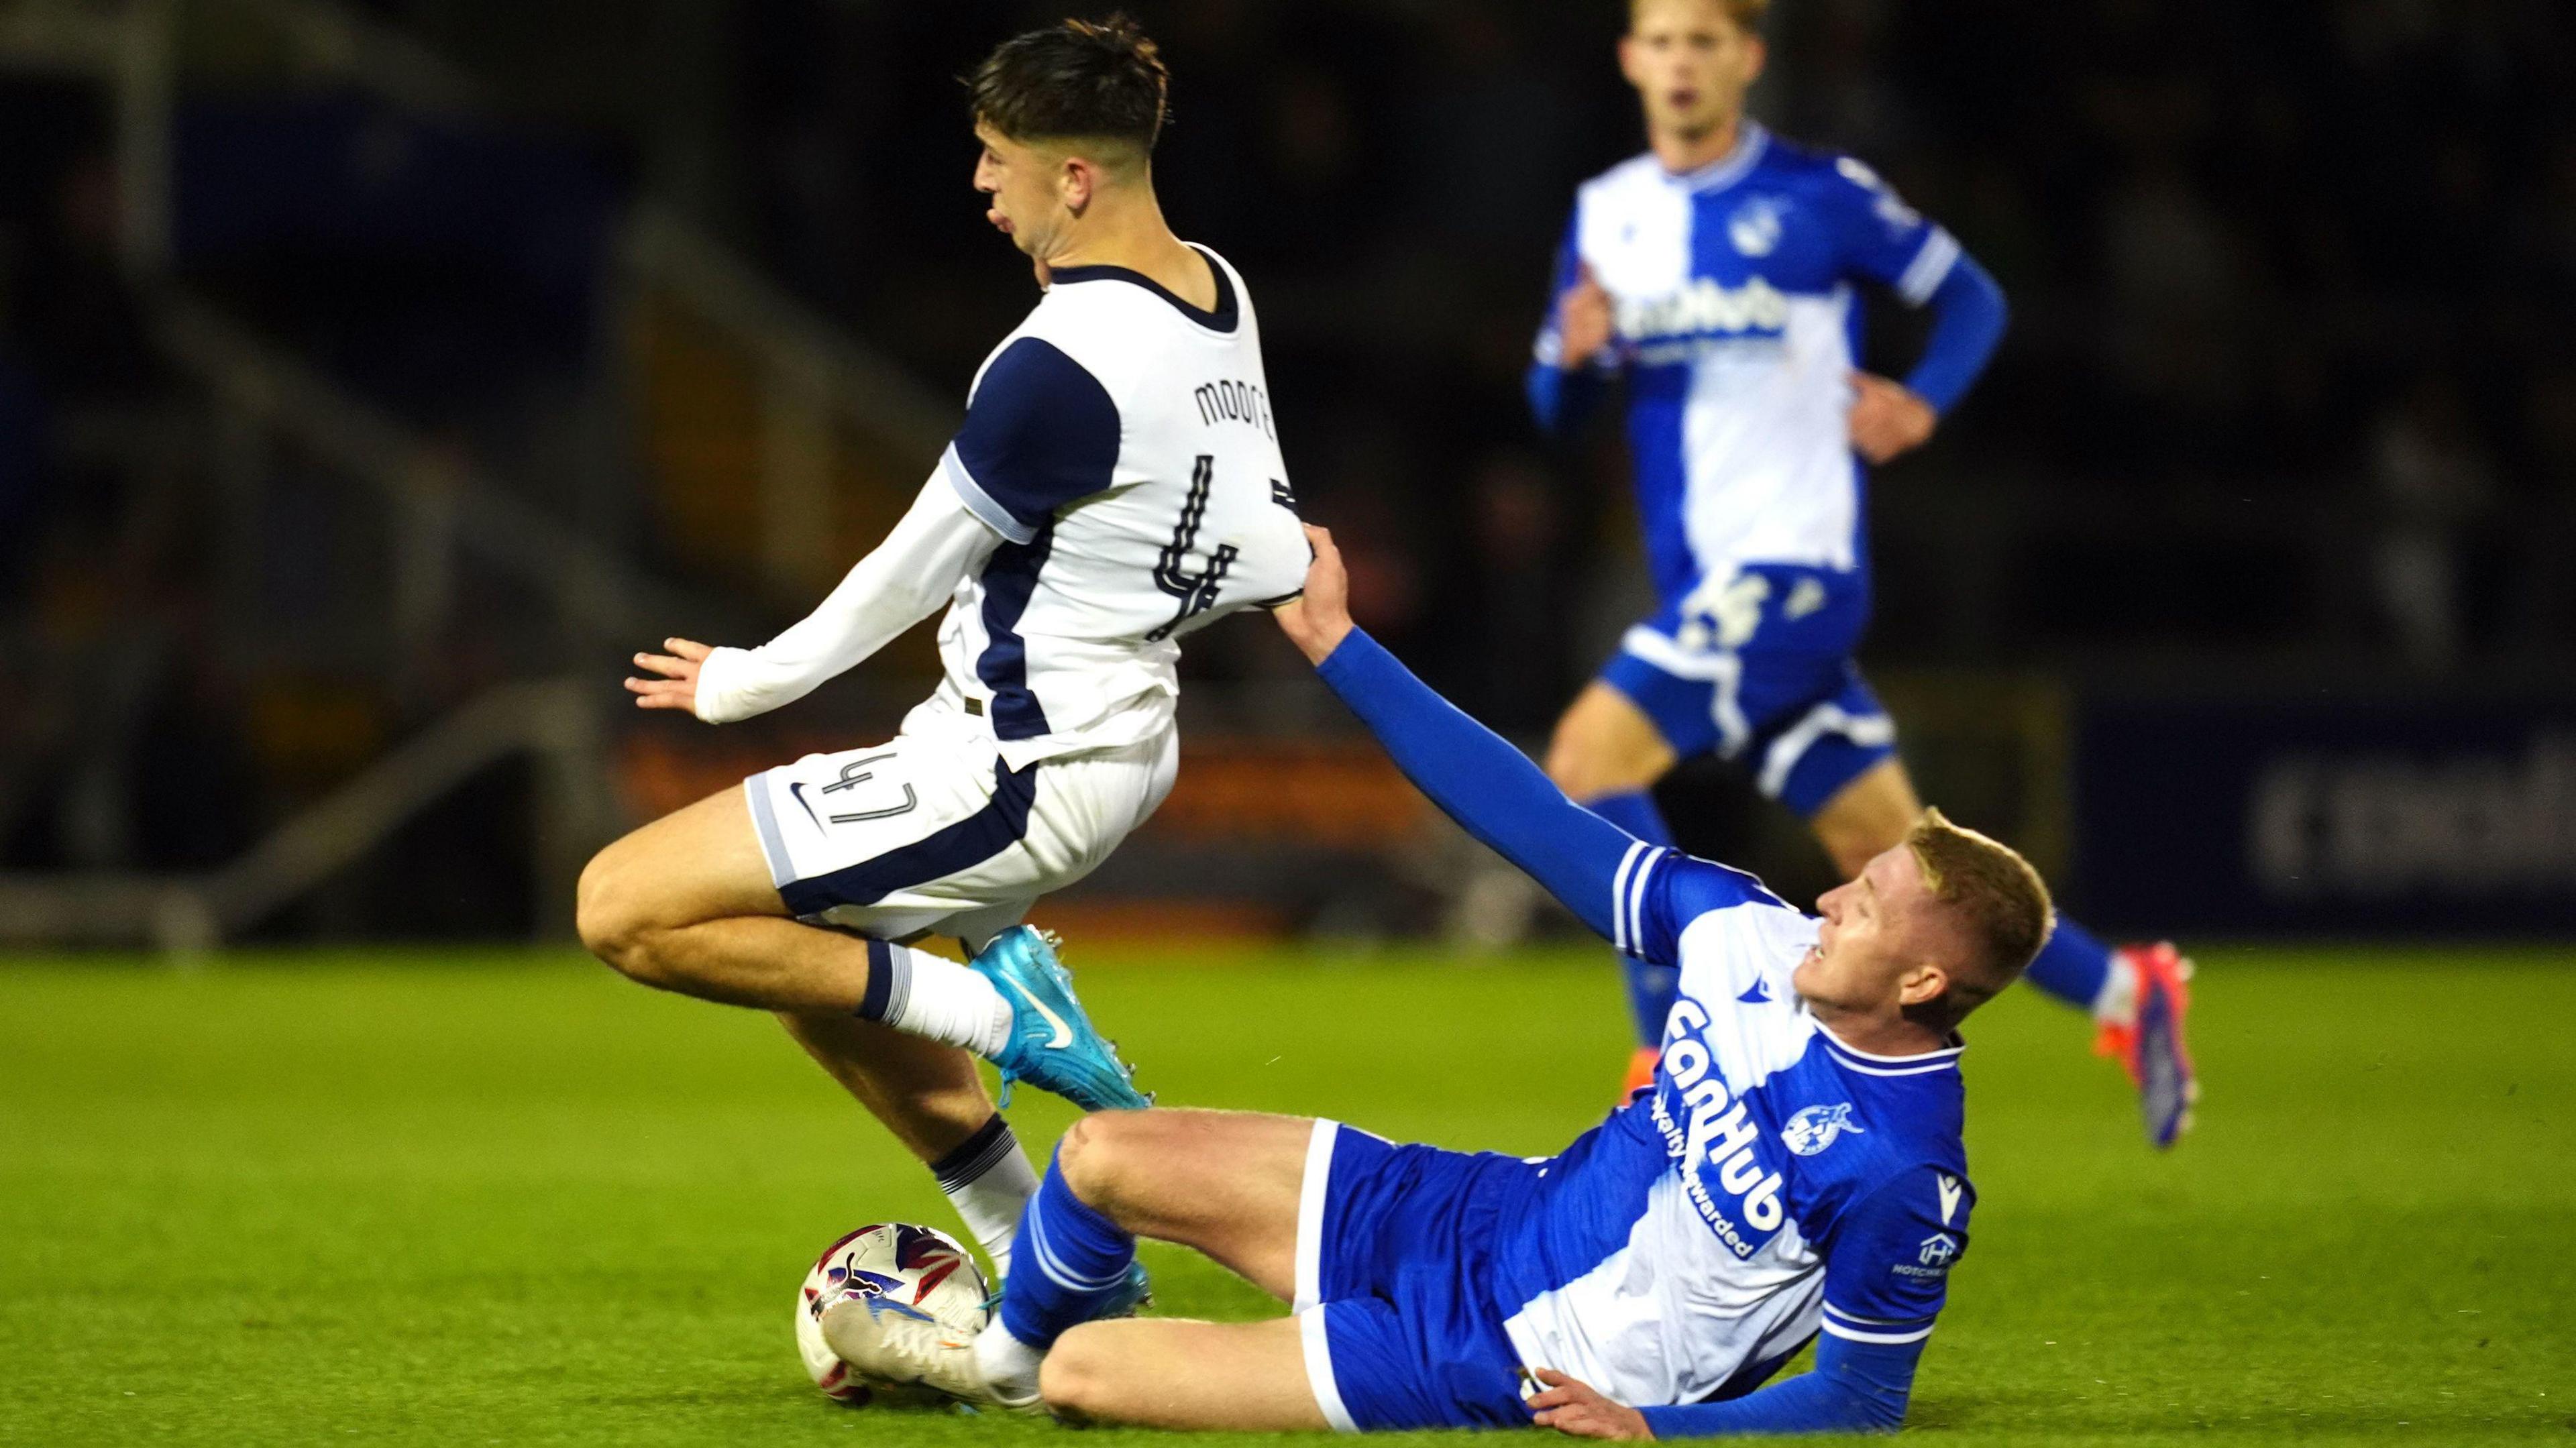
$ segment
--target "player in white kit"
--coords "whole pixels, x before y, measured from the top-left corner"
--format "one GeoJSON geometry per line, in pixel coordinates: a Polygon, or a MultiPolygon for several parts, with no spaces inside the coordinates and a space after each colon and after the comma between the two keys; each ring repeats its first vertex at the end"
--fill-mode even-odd
{"type": "Polygon", "coordinates": [[[777,767],[632,833],[599,854],[581,879],[578,926],[588,947],[627,976],[664,989],[776,1012],[804,1047],[931,1168],[1001,1271],[1035,1174],[982,1086],[969,1052],[1033,1082],[1096,1109],[1145,1104],[1085,1017],[1042,938],[1017,924],[1036,898],[1082,878],[1154,811],[1174,783],[1178,637],[1240,608],[1294,598],[1309,560],[1269,408],[1256,319],[1240,277],[1215,254],[1172,235],[1152,190],[1149,156],[1164,115],[1167,75],[1152,43],[1126,22],[1066,23],[1008,40],[969,79],[990,220],[1032,258],[1045,297],[978,372],[964,424],[905,517],[810,616],[758,649],[713,648],[674,638],[627,683],[642,705],[729,723],[788,704],[871,654],[943,603],[941,683],[891,740],[777,767]],[[896,943],[931,931],[956,937],[976,959],[965,968],[896,943]]]}

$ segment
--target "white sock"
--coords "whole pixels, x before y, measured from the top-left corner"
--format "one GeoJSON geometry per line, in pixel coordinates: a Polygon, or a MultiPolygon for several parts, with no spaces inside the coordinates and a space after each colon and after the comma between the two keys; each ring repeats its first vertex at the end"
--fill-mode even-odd
{"type": "Polygon", "coordinates": [[[2091,1014],[2096,1022],[2126,1025],[2133,1023],[2136,1014],[2139,989],[2139,971],[2123,951],[2116,950],[2111,953],[2110,967],[2091,1007],[2091,1014]]]}
{"type": "Polygon", "coordinates": [[[870,973],[866,992],[855,1013],[899,1031],[956,1046],[990,1060],[1008,1043],[1013,1014],[1011,1006],[987,979],[971,969],[930,954],[886,942],[869,940],[870,973]]]}
{"type": "Polygon", "coordinates": [[[1020,1220],[1027,1203],[1037,1193],[1040,1182],[1018,1140],[998,1112],[961,1146],[931,1165],[932,1172],[971,1233],[993,1264],[992,1287],[1007,1281],[1020,1220]]]}
{"type": "Polygon", "coordinates": [[[1034,1397],[1038,1390],[1039,1373],[1046,1351],[1021,1342],[1007,1328],[997,1314],[978,1335],[974,1344],[975,1361],[979,1376],[1003,1397],[1014,1399],[1034,1397]]]}

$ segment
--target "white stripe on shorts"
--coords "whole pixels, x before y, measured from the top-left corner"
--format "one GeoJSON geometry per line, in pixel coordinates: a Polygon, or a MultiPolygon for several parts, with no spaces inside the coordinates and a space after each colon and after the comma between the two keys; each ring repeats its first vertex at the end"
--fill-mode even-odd
{"type": "Polygon", "coordinates": [[[1331,1166],[1340,1123],[1320,1118],[1314,1124],[1304,1165],[1296,1230],[1294,1298],[1291,1312],[1304,1313],[1320,1304],[1320,1260],[1326,1201],[1331,1166]]]}
{"type": "Polygon", "coordinates": [[[1328,1424],[1337,1432],[1356,1433],[1359,1429],[1347,1410],[1339,1390],[1332,1363],[1325,1321],[1326,1306],[1320,1304],[1299,1310],[1298,1317],[1304,1361],[1310,1386],[1318,1407],[1328,1424]]]}

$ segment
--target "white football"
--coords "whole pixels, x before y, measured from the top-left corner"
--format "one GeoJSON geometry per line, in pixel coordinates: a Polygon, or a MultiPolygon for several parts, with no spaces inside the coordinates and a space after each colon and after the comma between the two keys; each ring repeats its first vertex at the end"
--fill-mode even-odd
{"type": "Polygon", "coordinates": [[[799,1353],[810,1378],[828,1398],[855,1407],[879,1398],[905,1400],[918,1396],[936,1399],[935,1393],[867,1380],[841,1361],[824,1340],[819,1321],[828,1307],[853,1298],[886,1297],[968,1334],[980,1331],[988,1318],[986,1281],[970,1254],[956,1239],[928,1226],[896,1223],[866,1225],[841,1237],[822,1253],[803,1282],[796,1308],[795,1333],[799,1353]]]}

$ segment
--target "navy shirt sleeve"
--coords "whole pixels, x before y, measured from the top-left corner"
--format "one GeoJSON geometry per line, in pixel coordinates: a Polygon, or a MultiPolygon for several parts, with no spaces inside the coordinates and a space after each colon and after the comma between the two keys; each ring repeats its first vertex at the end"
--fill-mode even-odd
{"type": "Polygon", "coordinates": [[[1846,272],[1893,288],[1909,305],[1922,306],[1947,277],[1961,254],[1956,240],[1908,206],[1872,169],[1856,159],[1842,156],[1822,183],[1824,210],[1836,234],[1846,272]]]}
{"type": "Polygon", "coordinates": [[[1963,1177],[1932,1165],[1914,1165],[1848,1207],[1837,1223],[1826,1258],[1824,1331],[1851,1341],[1884,1344],[1915,1342],[1930,1335],[1933,1319],[1945,1303],[1949,1270],[1966,1249],[1973,1194],[1963,1177]]]}
{"type": "Polygon", "coordinates": [[[1059,508],[1109,489],[1120,451],[1121,421],[1113,400],[1094,376],[1056,346],[1031,336],[1011,342],[985,368],[970,402],[967,418],[943,459],[943,469],[968,510],[1014,543],[1028,544],[1059,508]]]}
{"type": "Polygon", "coordinates": [[[1633,861],[1613,885],[1619,908],[1611,936],[1615,947],[1641,960],[1662,965],[1679,965],[1678,940],[1692,922],[1710,912],[1750,904],[1790,908],[1750,873],[1668,850],[1661,850],[1633,861]]]}

